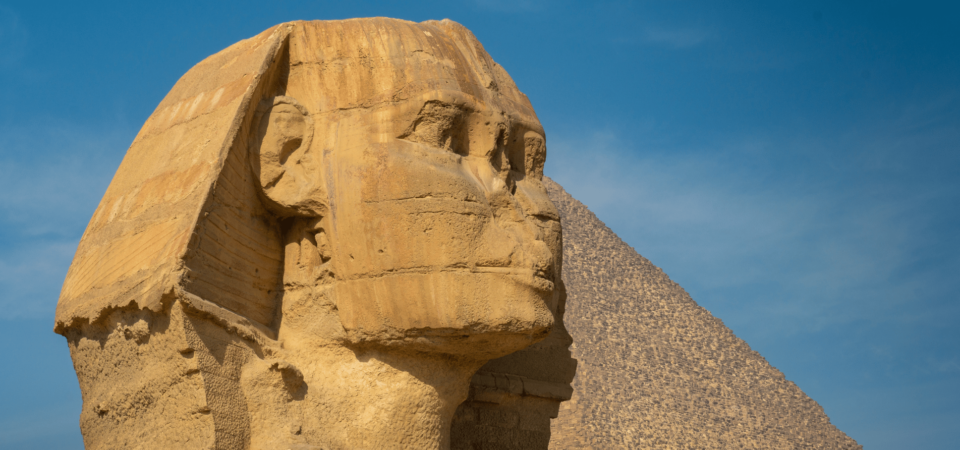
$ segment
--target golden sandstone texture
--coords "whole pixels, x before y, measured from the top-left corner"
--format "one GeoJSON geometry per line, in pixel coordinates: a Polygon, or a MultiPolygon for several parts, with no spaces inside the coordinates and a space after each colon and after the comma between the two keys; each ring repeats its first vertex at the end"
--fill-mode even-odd
{"type": "Polygon", "coordinates": [[[55,331],[66,337],[84,399],[79,423],[88,449],[354,449],[721,448],[800,448],[854,444],[828,423],[823,411],[625,244],[543,175],[546,137],[529,101],[468,30],[452,21],[411,22],[378,18],[281,24],[205,59],[182,77],[141,128],[88,226],[66,278],[57,308],[55,331]],[[566,310],[572,326],[580,368],[570,351],[573,340],[563,323],[566,310]],[[561,218],[571,239],[561,240],[561,218]],[[562,265],[563,251],[574,265],[562,265]]]}
{"type": "MultiPolygon", "coordinates": [[[[87,228],[65,282],[57,310],[55,330],[67,337],[84,400],[80,421],[87,448],[325,448],[449,448],[451,422],[474,377],[481,388],[507,374],[477,371],[488,361],[517,351],[550,336],[559,311],[560,219],[541,182],[546,149],[543,131],[529,101],[468,30],[452,21],[416,23],[380,18],[331,22],[296,22],[279,25],[205,59],[181,78],[140,130],[87,228]]],[[[546,430],[562,399],[569,398],[572,374],[559,383],[531,378],[535,371],[509,375],[529,394],[552,406],[538,424],[546,430]]],[[[569,361],[569,338],[550,338],[538,362],[560,354],[569,361]]]]}

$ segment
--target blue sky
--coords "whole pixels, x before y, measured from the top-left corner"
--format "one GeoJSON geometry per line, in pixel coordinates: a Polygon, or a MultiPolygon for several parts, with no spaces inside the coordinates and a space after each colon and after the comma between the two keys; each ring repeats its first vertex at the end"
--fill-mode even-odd
{"type": "Polygon", "coordinates": [[[64,338],[52,333],[53,313],[61,284],[81,234],[135,133],[178,78],[202,58],[281,21],[386,16],[415,20],[451,18],[469,27],[530,97],[546,129],[549,149],[547,171],[643,255],[649,258],[824,407],[834,423],[869,449],[953,449],[960,436],[960,133],[960,6],[946,2],[694,2],[690,1],[600,2],[489,0],[408,3],[392,2],[25,2],[0,1],[0,271],[0,334],[8,355],[0,371],[0,449],[83,448],[77,423],[81,399],[64,338]]]}

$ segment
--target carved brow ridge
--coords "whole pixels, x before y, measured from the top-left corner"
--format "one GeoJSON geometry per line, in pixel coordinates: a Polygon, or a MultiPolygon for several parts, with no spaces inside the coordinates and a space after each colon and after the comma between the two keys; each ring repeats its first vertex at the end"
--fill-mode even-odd
{"type": "Polygon", "coordinates": [[[535,117],[529,117],[525,114],[517,112],[513,113],[500,109],[499,106],[488,105],[483,101],[470,94],[462,92],[443,89],[439,89],[426,92],[418,97],[408,98],[402,102],[420,101],[424,107],[429,103],[433,102],[451,105],[455,106],[465,111],[477,113],[488,112],[503,112],[513,125],[520,125],[524,128],[538,133],[544,135],[542,126],[535,117]]]}

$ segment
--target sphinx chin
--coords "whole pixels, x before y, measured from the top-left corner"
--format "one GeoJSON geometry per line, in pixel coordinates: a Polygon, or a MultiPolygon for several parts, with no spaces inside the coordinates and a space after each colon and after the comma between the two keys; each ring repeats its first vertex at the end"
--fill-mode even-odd
{"type": "Polygon", "coordinates": [[[463,270],[385,276],[338,282],[335,289],[340,320],[351,343],[355,345],[372,345],[423,352],[433,352],[479,359],[491,359],[513,352],[543,339],[552,329],[555,318],[549,306],[554,294],[539,278],[532,275],[506,272],[475,272],[463,270]]]}
{"type": "Polygon", "coordinates": [[[393,333],[385,333],[372,334],[354,331],[347,331],[347,343],[354,348],[378,348],[389,351],[395,351],[445,355],[482,362],[508,355],[542,340],[551,332],[553,321],[552,317],[538,323],[510,321],[498,324],[483,323],[476,326],[456,329],[429,328],[397,330],[393,333]]]}

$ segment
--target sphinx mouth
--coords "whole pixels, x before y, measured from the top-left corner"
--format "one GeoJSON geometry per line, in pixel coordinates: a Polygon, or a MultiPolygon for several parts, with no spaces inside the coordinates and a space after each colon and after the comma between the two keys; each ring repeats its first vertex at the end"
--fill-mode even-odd
{"type": "Polygon", "coordinates": [[[470,271],[476,273],[497,273],[511,276],[518,281],[525,280],[524,284],[531,284],[535,289],[548,291],[553,290],[555,286],[553,271],[548,268],[529,268],[507,267],[476,267],[470,271]]]}
{"type": "Polygon", "coordinates": [[[359,274],[344,278],[347,280],[377,278],[387,276],[395,276],[411,274],[419,274],[424,275],[438,273],[475,273],[482,274],[486,273],[539,278],[549,281],[553,280],[552,271],[544,269],[539,269],[512,267],[480,266],[470,268],[461,266],[447,267],[439,267],[431,266],[429,267],[417,267],[401,269],[396,269],[384,272],[368,273],[359,274]]]}
{"type": "Polygon", "coordinates": [[[517,283],[528,286],[544,294],[551,292],[556,288],[552,270],[546,269],[541,269],[510,267],[475,267],[471,268],[461,267],[422,267],[385,272],[361,274],[350,277],[345,277],[343,281],[350,281],[369,280],[378,278],[417,275],[433,275],[458,273],[463,274],[496,274],[507,277],[517,283]]]}
{"type": "Polygon", "coordinates": [[[516,275],[525,275],[532,276],[535,278],[542,278],[552,282],[553,278],[552,271],[548,269],[538,268],[503,267],[492,267],[482,266],[467,270],[477,273],[496,273],[516,275]]]}

